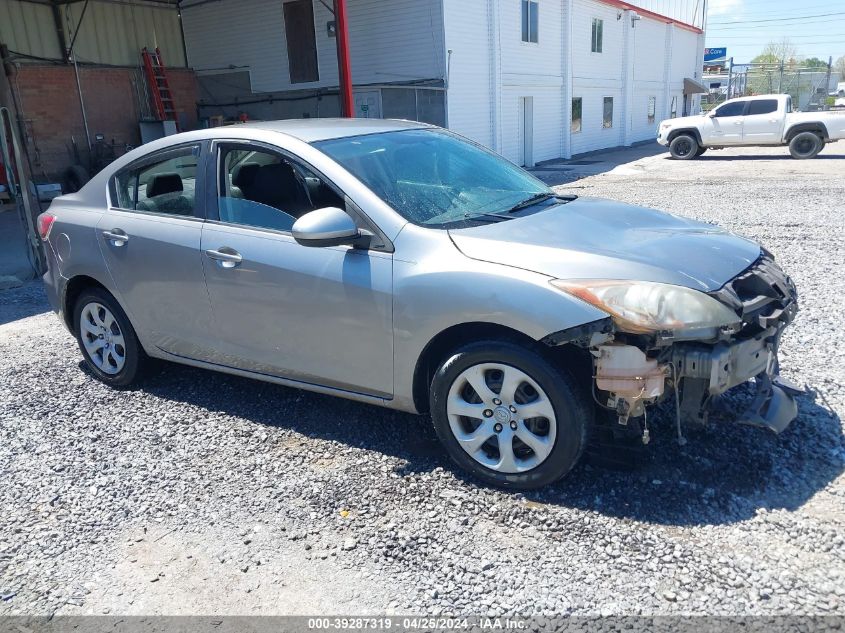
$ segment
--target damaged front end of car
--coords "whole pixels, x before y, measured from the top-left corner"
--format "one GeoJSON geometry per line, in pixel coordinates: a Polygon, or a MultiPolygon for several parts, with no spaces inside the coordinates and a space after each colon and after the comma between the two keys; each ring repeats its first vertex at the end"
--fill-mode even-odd
{"type": "MultiPolygon", "coordinates": [[[[794,396],[803,391],[779,377],[778,345],[784,328],[795,318],[798,308],[796,287],[765,250],[755,263],[714,292],[707,293],[677,286],[641,282],[597,280],[554,281],[555,286],[610,313],[611,318],[582,326],[579,336],[568,341],[590,350],[593,358],[593,397],[599,405],[613,412],[624,427],[634,418],[644,440],[648,442],[647,408],[673,396],[679,442],[683,442],[683,424],[706,424],[721,395],[753,378],[756,390],[750,406],[738,416],[737,422],[780,432],[798,415],[794,396]]],[[[565,336],[546,342],[559,345],[565,336]]]]}

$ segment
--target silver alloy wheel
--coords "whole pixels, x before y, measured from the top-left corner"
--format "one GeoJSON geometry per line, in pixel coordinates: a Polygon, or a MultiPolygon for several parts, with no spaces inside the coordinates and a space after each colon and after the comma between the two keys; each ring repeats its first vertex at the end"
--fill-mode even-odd
{"type": "Polygon", "coordinates": [[[84,306],[80,315],[80,332],[82,341],[90,359],[98,369],[109,375],[115,375],[123,369],[126,360],[125,356],[126,352],[123,334],[117,321],[109,309],[99,303],[91,302],[84,306]]]}
{"type": "Polygon", "coordinates": [[[446,408],[450,428],[455,438],[466,453],[485,467],[501,473],[519,473],[535,468],[545,461],[554,447],[556,435],[556,420],[553,406],[547,394],[529,375],[514,367],[500,363],[481,363],[468,368],[459,375],[450,388],[446,408]]]}

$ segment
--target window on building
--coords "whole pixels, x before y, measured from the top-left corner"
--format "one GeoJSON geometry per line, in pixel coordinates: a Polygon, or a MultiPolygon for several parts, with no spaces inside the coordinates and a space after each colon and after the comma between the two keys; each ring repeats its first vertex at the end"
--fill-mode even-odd
{"type": "Polygon", "coordinates": [[[393,118],[413,120],[434,124],[442,127],[446,126],[445,107],[445,94],[444,90],[404,88],[381,88],[382,114],[385,118],[393,118]]]}
{"type": "Polygon", "coordinates": [[[648,111],[647,109],[648,122],[651,123],[655,122],[656,108],[656,96],[650,96],[648,102],[648,111]]]}
{"type": "Polygon", "coordinates": [[[573,133],[577,133],[581,131],[582,127],[582,97],[572,98],[572,108],[571,131],[573,133]]]}
{"type": "Polygon", "coordinates": [[[313,7],[312,0],[294,0],[283,3],[283,7],[290,79],[291,83],[301,83],[318,81],[319,77],[313,7]]]}
{"type": "Polygon", "coordinates": [[[603,128],[613,128],[613,97],[604,97],[603,102],[603,128]]]}
{"type": "Polygon", "coordinates": [[[538,43],[538,13],[539,5],[537,1],[533,0],[521,0],[522,14],[522,42],[538,43]]]}
{"type": "Polygon", "coordinates": [[[113,179],[111,185],[112,204],[117,208],[170,215],[190,216],[194,214],[197,167],[200,150],[200,146],[191,146],[163,152],[160,159],[147,160],[140,166],[130,167],[118,173],[113,179]]]}
{"type": "Polygon", "coordinates": [[[673,96],[671,100],[671,106],[670,110],[671,118],[673,118],[677,117],[677,96],[673,96]]]}
{"type": "Polygon", "coordinates": [[[778,101],[774,99],[763,99],[761,100],[753,100],[749,103],[747,115],[760,115],[772,113],[778,111],[778,101]]]}
{"type": "Polygon", "coordinates": [[[601,53],[603,44],[603,20],[596,18],[592,19],[592,27],[591,50],[592,52],[601,53]]]}

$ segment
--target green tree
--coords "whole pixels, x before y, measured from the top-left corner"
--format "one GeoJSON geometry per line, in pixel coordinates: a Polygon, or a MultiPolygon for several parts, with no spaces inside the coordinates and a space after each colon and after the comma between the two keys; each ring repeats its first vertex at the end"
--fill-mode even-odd
{"type": "Polygon", "coordinates": [[[828,61],[824,61],[816,57],[812,57],[804,60],[803,65],[807,67],[814,68],[826,69],[828,65],[828,61]]]}

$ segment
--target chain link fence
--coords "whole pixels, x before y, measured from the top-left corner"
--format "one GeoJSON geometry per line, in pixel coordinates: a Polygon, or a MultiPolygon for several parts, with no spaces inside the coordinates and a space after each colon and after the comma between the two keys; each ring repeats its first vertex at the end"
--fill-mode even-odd
{"type": "Polygon", "coordinates": [[[709,88],[709,93],[702,97],[701,106],[704,111],[712,109],[731,98],[764,94],[791,94],[794,107],[801,111],[810,111],[834,108],[835,98],[830,95],[831,85],[831,77],[835,76],[830,65],[820,67],[789,63],[759,63],[733,64],[731,59],[724,70],[712,70],[703,74],[702,83],[709,88]]]}

